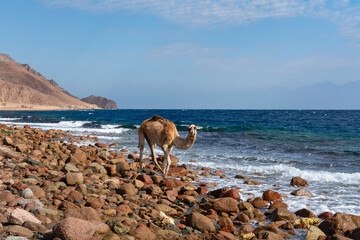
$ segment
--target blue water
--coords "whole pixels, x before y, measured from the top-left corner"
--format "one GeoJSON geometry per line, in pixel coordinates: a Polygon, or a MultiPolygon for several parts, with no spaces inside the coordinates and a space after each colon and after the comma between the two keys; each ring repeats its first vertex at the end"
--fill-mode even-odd
{"type": "Polygon", "coordinates": [[[119,148],[126,148],[132,151],[137,151],[137,129],[141,122],[155,114],[160,115],[174,122],[178,128],[180,136],[186,137],[187,125],[194,124],[199,127],[197,139],[192,150],[185,151],[173,149],[173,154],[179,157],[181,162],[195,167],[204,166],[219,170],[225,170],[228,178],[222,179],[216,176],[203,180],[216,182],[221,186],[236,186],[242,188],[244,201],[249,197],[248,192],[259,196],[263,190],[272,189],[280,192],[288,197],[286,202],[290,205],[290,209],[296,210],[305,207],[319,213],[323,211],[340,211],[360,215],[360,111],[335,110],[156,110],[92,110],[86,111],[0,112],[0,122],[10,124],[27,125],[49,129],[72,130],[75,134],[94,133],[105,142],[119,142],[119,148]],[[301,176],[310,182],[309,190],[314,194],[314,198],[294,197],[289,194],[294,188],[289,187],[290,179],[295,176],[301,176]],[[235,174],[240,174],[250,176],[264,184],[259,186],[250,186],[243,184],[243,180],[235,179],[235,174]],[[251,175],[255,172],[260,172],[263,176],[251,175]],[[198,160],[194,164],[189,160],[198,160]],[[273,187],[274,183],[281,187],[273,187]]]}

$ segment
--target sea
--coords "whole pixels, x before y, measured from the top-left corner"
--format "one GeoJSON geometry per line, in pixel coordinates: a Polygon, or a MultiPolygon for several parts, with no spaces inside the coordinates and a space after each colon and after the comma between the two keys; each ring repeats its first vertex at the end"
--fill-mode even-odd
{"type": "MultiPolygon", "coordinates": [[[[199,180],[217,183],[219,187],[240,188],[242,200],[246,201],[248,198],[261,196],[264,191],[271,189],[281,193],[290,210],[294,211],[306,208],[318,214],[326,211],[346,213],[360,215],[360,111],[354,110],[185,110],[95,110],[61,111],[42,111],[0,112],[0,122],[9,125],[29,125],[36,128],[70,131],[76,135],[96,135],[104,143],[118,142],[118,147],[113,147],[114,152],[124,148],[132,152],[138,151],[138,141],[137,130],[142,122],[156,114],[173,121],[176,125],[181,136],[186,138],[188,125],[193,124],[198,125],[198,134],[194,146],[186,151],[173,149],[172,154],[180,159],[180,164],[184,163],[194,168],[207,167],[216,170],[223,170],[227,173],[225,179],[218,176],[203,177],[199,180]],[[290,181],[295,175],[307,180],[311,186],[306,189],[312,193],[313,197],[292,196],[290,193],[298,189],[290,186],[290,181]],[[234,178],[238,174],[251,177],[251,179],[263,183],[260,185],[250,185],[244,184],[244,179],[234,178]]],[[[145,146],[145,153],[150,154],[149,146],[145,146]]],[[[162,154],[161,148],[157,148],[157,154],[162,154]]],[[[92,144],[87,141],[81,144],[92,144]]]]}

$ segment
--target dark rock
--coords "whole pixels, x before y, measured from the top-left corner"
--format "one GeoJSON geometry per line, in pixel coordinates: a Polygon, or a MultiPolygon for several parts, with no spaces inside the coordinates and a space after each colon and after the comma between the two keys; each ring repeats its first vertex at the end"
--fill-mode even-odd
{"type": "Polygon", "coordinates": [[[300,217],[304,217],[311,218],[317,217],[316,216],[313,212],[309,210],[304,208],[305,209],[301,209],[295,212],[296,215],[300,217]]]}

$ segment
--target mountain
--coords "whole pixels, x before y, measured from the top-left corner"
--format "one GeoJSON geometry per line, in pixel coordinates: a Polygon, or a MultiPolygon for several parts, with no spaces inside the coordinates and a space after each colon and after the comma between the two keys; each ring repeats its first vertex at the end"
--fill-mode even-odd
{"type": "Polygon", "coordinates": [[[23,108],[46,109],[98,109],[99,106],[83,102],[78,98],[73,96],[61,87],[53,80],[48,80],[28,64],[22,64],[18,63],[6,54],[0,54],[0,109],[6,109],[7,107],[14,108],[18,107],[23,108]]]}
{"type": "Polygon", "coordinates": [[[94,104],[102,108],[107,109],[117,109],[117,103],[113,101],[103,97],[91,95],[91,96],[84,98],[80,99],[83,101],[87,103],[94,104]]]}

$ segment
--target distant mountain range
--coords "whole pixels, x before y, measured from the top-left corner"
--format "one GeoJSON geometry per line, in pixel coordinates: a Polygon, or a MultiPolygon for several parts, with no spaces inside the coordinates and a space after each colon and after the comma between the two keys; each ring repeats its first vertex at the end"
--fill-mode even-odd
{"type": "Polygon", "coordinates": [[[22,64],[18,63],[6,54],[0,54],[0,109],[6,110],[7,107],[14,108],[31,108],[35,109],[39,108],[48,109],[98,109],[103,108],[96,105],[96,102],[90,103],[85,102],[74,96],[60,86],[53,80],[48,80],[28,64],[22,64]]]}

